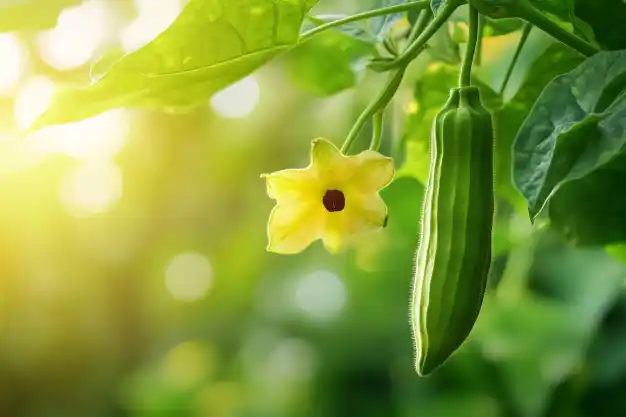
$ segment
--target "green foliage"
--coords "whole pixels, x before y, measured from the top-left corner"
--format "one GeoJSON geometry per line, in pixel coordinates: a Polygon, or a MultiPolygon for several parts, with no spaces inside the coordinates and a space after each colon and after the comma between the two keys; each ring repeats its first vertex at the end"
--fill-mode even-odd
{"type": "MultiPolygon", "coordinates": [[[[372,33],[375,34],[376,38],[380,40],[384,39],[394,23],[402,17],[402,13],[395,13],[376,17],[371,20],[370,24],[372,33]]],[[[375,9],[408,3],[412,0],[366,0],[358,2],[361,4],[367,4],[366,10],[375,9]]]]}
{"type": "Polygon", "coordinates": [[[298,46],[287,57],[287,64],[295,83],[304,89],[318,96],[329,96],[353,87],[357,84],[361,74],[365,71],[368,59],[373,55],[375,49],[373,44],[359,39],[361,36],[352,37],[340,32],[329,31],[320,34],[298,46]]]}
{"type": "Polygon", "coordinates": [[[532,107],[544,88],[555,76],[571,70],[583,61],[583,57],[575,52],[559,43],[553,43],[543,54],[535,58],[530,67],[524,75],[523,80],[516,94],[508,101],[506,105],[496,111],[494,115],[494,125],[496,132],[496,158],[495,165],[496,187],[497,193],[504,198],[521,213],[525,206],[524,202],[518,191],[513,187],[511,166],[512,156],[511,149],[517,134],[532,107]]]}
{"type": "Polygon", "coordinates": [[[0,32],[8,32],[22,30],[35,30],[48,29],[54,27],[60,13],[64,8],[77,5],[82,1],[79,0],[7,0],[0,3],[0,32]]]}
{"type": "MultiPolygon", "coordinates": [[[[14,114],[32,110],[26,85],[34,75],[74,87],[89,78],[85,66],[71,71],[58,70],[44,58],[46,29],[53,28],[62,9],[80,4],[79,0],[9,0],[0,2],[0,32],[13,32],[25,54],[19,79],[0,98],[0,228],[5,245],[0,245],[0,325],[1,410],[12,417],[156,416],[387,417],[455,417],[461,415],[495,417],[622,417],[626,408],[626,192],[626,58],[625,3],[620,0],[474,0],[474,4],[534,5],[544,20],[526,13],[534,26],[516,63],[511,64],[523,19],[486,19],[481,59],[473,64],[473,82],[494,118],[495,138],[494,158],[496,205],[492,247],[493,259],[482,311],[467,341],[429,379],[415,376],[407,311],[429,160],[432,121],[459,79],[459,54],[466,46],[467,7],[462,7],[428,40],[426,49],[403,73],[391,72],[393,93],[365,81],[366,61],[385,54],[383,42],[402,50],[413,25],[422,6],[351,22],[302,39],[309,29],[347,17],[332,10],[364,12],[410,2],[402,0],[326,0],[318,5],[330,14],[319,14],[314,0],[180,0],[187,5],[172,25],[144,47],[122,57],[112,53],[91,69],[103,77],[89,86],[64,90],[32,128],[77,121],[117,107],[141,107],[144,111],[128,112],[130,132],[121,151],[74,155],[105,140],[91,137],[85,123],[46,130],[20,141],[13,139],[14,114]],[[306,159],[308,139],[322,135],[340,139],[372,96],[396,99],[386,106],[381,151],[396,156],[398,171],[395,181],[380,193],[390,209],[387,227],[364,236],[344,255],[330,258],[317,246],[291,258],[265,254],[265,224],[272,202],[266,200],[257,173],[297,166],[306,159]],[[273,71],[258,72],[262,100],[253,115],[232,122],[203,106],[212,95],[280,56],[273,71]],[[174,298],[165,275],[174,256],[190,251],[206,256],[214,269],[206,296],[190,303],[174,298]],[[73,217],[65,199],[95,204],[107,196],[98,186],[105,170],[80,178],[74,169],[118,166],[122,190],[107,212],[73,217]],[[318,100],[354,88],[354,92],[330,104],[318,100]],[[68,148],[72,158],[50,154],[48,147],[68,148]],[[330,287],[324,278],[303,279],[319,271],[331,271],[330,287]],[[504,92],[501,84],[510,64],[513,74],[504,92]],[[311,94],[289,94],[296,85],[311,94]],[[606,50],[585,61],[597,47],[606,50]]],[[[133,7],[150,1],[102,1],[112,10],[109,52],[121,51],[122,29],[134,19],[133,7]]],[[[12,59],[2,60],[0,86],[11,71],[12,59]]],[[[452,0],[431,0],[435,13],[452,0]]],[[[364,133],[354,144],[354,152],[369,139],[364,133]]],[[[194,276],[191,266],[180,281],[194,276]]]]}
{"type": "Polygon", "coordinates": [[[594,32],[595,38],[600,45],[605,49],[614,50],[626,48],[626,32],[623,27],[623,17],[626,13],[626,3],[621,1],[609,0],[575,0],[575,10],[578,17],[588,23],[594,32]]]}
{"type": "Polygon", "coordinates": [[[626,155],[622,154],[609,163],[580,179],[564,184],[552,198],[549,207],[549,215],[553,226],[569,239],[573,244],[589,246],[613,244],[626,241],[626,197],[623,191],[626,180],[626,155]]]}
{"type": "Polygon", "coordinates": [[[593,30],[590,25],[576,15],[575,4],[575,0],[531,0],[535,7],[536,7],[543,12],[549,14],[553,20],[562,25],[569,26],[574,33],[588,40],[593,41],[594,39],[594,35],[593,30]]]}
{"type": "Polygon", "coordinates": [[[623,91],[626,72],[626,52],[602,52],[587,60],[573,71],[552,80],[542,93],[521,128],[514,143],[514,181],[527,200],[530,214],[533,219],[537,216],[549,199],[565,182],[584,177],[608,162],[620,153],[626,138],[623,134],[622,121],[626,101],[624,96],[617,96],[623,91]]]}
{"type": "MultiPolygon", "coordinates": [[[[346,23],[333,29],[357,40],[368,43],[375,44],[381,41],[375,32],[373,32],[370,26],[370,20],[346,23]]],[[[346,18],[349,15],[341,14],[335,15],[317,15],[308,17],[303,26],[304,32],[317,26],[346,18]]]]}
{"type": "Polygon", "coordinates": [[[49,109],[33,123],[31,129],[37,129],[47,125],[70,122],[89,117],[115,107],[176,108],[186,108],[205,102],[213,94],[249,74],[280,53],[294,46],[298,39],[301,24],[306,14],[318,0],[228,0],[191,0],[171,26],[145,46],[121,58],[96,83],[84,88],[66,90],[56,97],[49,109]]]}

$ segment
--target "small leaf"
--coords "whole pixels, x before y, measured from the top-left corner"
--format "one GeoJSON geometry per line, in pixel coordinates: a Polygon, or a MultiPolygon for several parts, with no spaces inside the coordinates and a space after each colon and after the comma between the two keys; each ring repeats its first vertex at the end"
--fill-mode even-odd
{"type": "MultiPolygon", "coordinates": [[[[361,21],[352,22],[338,26],[333,28],[334,31],[340,32],[357,40],[372,44],[376,44],[381,40],[377,38],[377,33],[373,33],[371,28],[369,28],[366,20],[359,20],[361,21]]],[[[303,33],[317,26],[346,18],[349,15],[341,14],[327,14],[323,15],[309,16],[302,29],[303,33]]]]}
{"type": "MultiPolygon", "coordinates": [[[[394,13],[373,18],[371,21],[372,32],[377,35],[375,36],[380,40],[384,39],[393,25],[395,23],[402,18],[403,14],[401,13],[394,13]]],[[[370,0],[364,3],[369,3],[369,10],[374,9],[398,5],[408,3],[413,0],[370,0]]]]}
{"type": "Polygon", "coordinates": [[[64,90],[60,95],[55,96],[51,105],[33,124],[29,130],[35,130],[47,125],[71,122],[90,117],[112,108],[124,106],[151,108],[188,108],[205,102],[214,93],[243,78],[279,54],[295,45],[298,39],[300,27],[306,14],[318,0],[191,0],[172,25],[145,46],[125,56],[110,67],[103,77],[88,87],[64,90]]]}
{"type": "Polygon", "coordinates": [[[442,7],[446,4],[448,0],[431,0],[430,5],[431,3],[431,8],[434,14],[437,15],[437,14],[442,7]]]}
{"type": "Polygon", "coordinates": [[[571,72],[557,77],[549,83],[540,96],[519,131],[514,144],[514,182],[527,201],[531,220],[536,217],[554,193],[566,182],[584,177],[608,162],[620,152],[626,140],[626,127],[623,122],[626,112],[626,98],[622,95],[604,111],[597,113],[599,106],[606,107],[607,97],[614,97],[626,87],[626,51],[597,53],[571,72]]]}

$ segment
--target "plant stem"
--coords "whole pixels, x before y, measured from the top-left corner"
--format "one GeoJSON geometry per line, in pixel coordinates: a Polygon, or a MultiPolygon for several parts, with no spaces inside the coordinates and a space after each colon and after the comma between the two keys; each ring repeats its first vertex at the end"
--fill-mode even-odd
{"type": "Polygon", "coordinates": [[[373,123],[372,138],[370,146],[370,150],[378,151],[379,150],[382,137],[383,123],[384,109],[382,109],[373,115],[373,123]]]}
{"type": "MultiPolygon", "coordinates": [[[[364,110],[359,116],[347,136],[340,151],[345,154],[347,153],[355,140],[367,121],[378,113],[381,113],[398,90],[407,67],[408,63],[396,69],[389,74],[388,81],[379,94],[364,110]]],[[[422,10],[415,24],[415,33],[420,33],[427,25],[431,15],[429,10],[422,10]]],[[[372,142],[373,146],[375,135],[373,135],[372,142]]]]}
{"type": "Polygon", "coordinates": [[[590,56],[601,51],[597,47],[589,43],[583,39],[567,31],[551,20],[540,11],[527,1],[521,1],[515,5],[515,15],[539,28],[557,40],[586,56],[590,56]]]}
{"type": "Polygon", "coordinates": [[[460,4],[460,2],[451,2],[446,4],[418,37],[406,49],[401,55],[387,65],[389,69],[391,68],[405,66],[412,61],[419,52],[423,50],[426,44],[430,39],[441,27],[445,23],[460,4]]]}
{"type": "Polygon", "coordinates": [[[411,10],[422,10],[427,8],[431,5],[429,0],[420,0],[372,10],[356,14],[340,19],[322,24],[302,34],[299,39],[299,42],[303,42],[309,39],[315,35],[325,30],[357,21],[384,15],[403,12],[411,10]]]}
{"type": "Polygon", "coordinates": [[[511,76],[515,66],[517,62],[525,44],[533,27],[532,23],[526,22],[523,28],[521,37],[518,44],[513,57],[510,63],[506,73],[500,90],[500,94],[503,94],[506,88],[511,76]]]}
{"type": "Polygon", "coordinates": [[[470,4],[468,5],[469,17],[469,29],[468,40],[460,71],[459,80],[459,87],[467,87],[471,85],[471,75],[472,65],[476,49],[478,38],[478,21],[479,17],[477,9],[470,4]]]}
{"type": "Polygon", "coordinates": [[[342,153],[346,154],[367,121],[375,114],[384,108],[395,94],[401,82],[406,68],[404,67],[394,71],[390,74],[387,82],[383,89],[377,98],[369,104],[363,112],[359,116],[347,136],[341,149],[342,153]]]}

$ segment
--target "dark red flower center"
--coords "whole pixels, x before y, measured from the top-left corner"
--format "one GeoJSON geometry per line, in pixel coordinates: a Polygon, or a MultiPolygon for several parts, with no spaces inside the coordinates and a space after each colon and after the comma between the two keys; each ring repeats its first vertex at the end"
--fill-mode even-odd
{"type": "Polygon", "coordinates": [[[345,207],[345,197],[342,191],[338,190],[327,190],[323,198],[323,204],[327,211],[332,212],[342,211],[345,207]]]}

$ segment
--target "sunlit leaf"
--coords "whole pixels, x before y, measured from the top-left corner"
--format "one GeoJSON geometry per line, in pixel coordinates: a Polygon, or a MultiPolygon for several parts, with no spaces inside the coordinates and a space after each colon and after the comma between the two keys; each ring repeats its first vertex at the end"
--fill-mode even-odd
{"type": "Polygon", "coordinates": [[[88,87],[65,90],[55,97],[49,109],[34,122],[30,129],[37,129],[47,125],[70,122],[95,115],[109,109],[122,106],[152,108],[185,108],[204,103],[214,93],[246,76],[280,53],[290,48],[297,42],[300,28],[305,15],[318,0],[191,0],[171,26],[145,46],[125,56],[110,67],[103,77],[88,87]]]}

